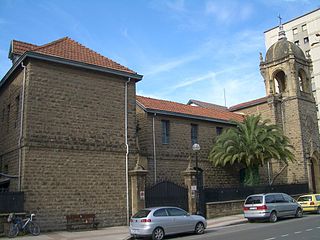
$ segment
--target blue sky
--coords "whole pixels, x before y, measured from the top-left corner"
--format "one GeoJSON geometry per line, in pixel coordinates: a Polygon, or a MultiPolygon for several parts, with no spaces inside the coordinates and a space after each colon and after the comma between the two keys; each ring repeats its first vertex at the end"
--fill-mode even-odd
{"type": "Polygon", "coordinates": [[[145,76],[137,85],[137,94],[185,103],[190,99],[196,99],[224,105],[224,88],[226,92],[227,107],[265,95],[263,80],[259,71],[259,52],[265,53],[264,36],[263,32],[277,25],[278,21],[277,17],[280,12],[284,22],[320,7],[320,0],[237,0],[130,0],[0,0],[0,79],[9,70],[11,63],[7,57],[11,40],[14,39],[41,45],[62,37],[67,36],[92,49],[145,76]]]}

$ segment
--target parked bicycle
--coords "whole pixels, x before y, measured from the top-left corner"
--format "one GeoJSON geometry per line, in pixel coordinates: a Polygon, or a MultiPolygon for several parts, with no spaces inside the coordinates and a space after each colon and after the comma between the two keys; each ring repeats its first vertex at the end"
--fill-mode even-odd
{"type": "Polygon", "coordinates": [[[27,233],[28,232],[35,236],[39,235],[40,233],[40,228],[38,224],[33,221],[35,216],[35,214],[31,214],[30,216],[25,219],[15,216],[16,215],[12,213],[10,214],[9,215],[7,221],[10,223],[8,233],[8,237],[11,238],[15,237],[21,232],[27,233]]]}

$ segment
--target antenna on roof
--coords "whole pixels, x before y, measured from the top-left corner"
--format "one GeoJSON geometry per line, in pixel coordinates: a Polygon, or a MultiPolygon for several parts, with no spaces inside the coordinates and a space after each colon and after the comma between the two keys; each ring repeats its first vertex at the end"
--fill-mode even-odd
{"type": "Polygon", "coordinates": [[[223,89],[224,91],[224,105],[226,108],[226,97],[225,88],[223,89]]]}

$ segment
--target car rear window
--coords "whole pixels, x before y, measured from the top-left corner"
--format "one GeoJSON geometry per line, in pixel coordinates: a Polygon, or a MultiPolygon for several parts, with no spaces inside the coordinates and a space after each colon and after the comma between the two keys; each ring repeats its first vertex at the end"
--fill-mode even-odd
{"type": "Polygon", "coordinates": [[[136,214],[134,214],[132,218],[143,218],[147,217],[150,212],[152,211],[145,209],[143,210],[138,211],[136,214]]]}
{"type": "Polygon", "coordinates": [[[246,201],[245,204],[262,204],[263,200],[263,197],[261,196],[249,196],[246,201]]]}
{"type": "Polygon", "coordinates": [[[302,196],[298,198],[298,201],[312,201],[312,196],[302,196]]]}

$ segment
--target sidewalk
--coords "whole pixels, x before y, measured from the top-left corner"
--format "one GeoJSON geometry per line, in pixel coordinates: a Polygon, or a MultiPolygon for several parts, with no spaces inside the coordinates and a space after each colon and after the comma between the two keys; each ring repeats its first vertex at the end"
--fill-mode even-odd
{"type": "MultiPolygon", "coordinates": [[[[71,232],[65,231],[55,232],[43,233],[36,237],[28,235],[15,238],[21,240],[126,240],[130,239],[130,237],[127,226],[120,226],[118,227],[113,227],[105,228],[97,230],[85,231],[77,231],[71,232]]],[[[243,216],[243,214],[238,214],[240,215],[236,215],[216,218],[207,220],[207,225],[208,223],[207,229],[211,229],[219,227],[238,224],[243,223],[247,221],[243,216]]],[[[9,238],[0,238],[0,240],[9,238]]]]}

